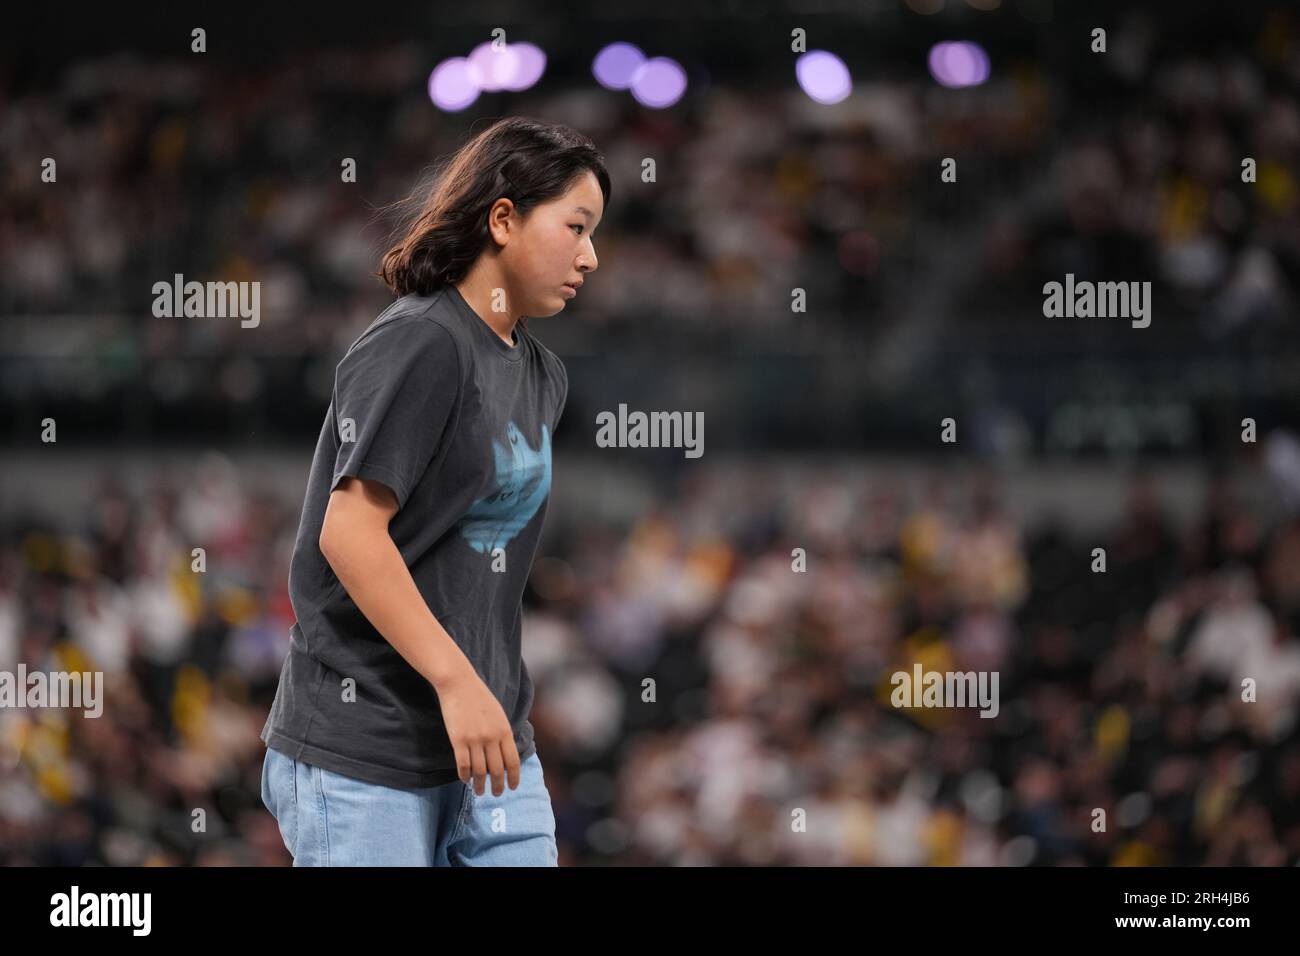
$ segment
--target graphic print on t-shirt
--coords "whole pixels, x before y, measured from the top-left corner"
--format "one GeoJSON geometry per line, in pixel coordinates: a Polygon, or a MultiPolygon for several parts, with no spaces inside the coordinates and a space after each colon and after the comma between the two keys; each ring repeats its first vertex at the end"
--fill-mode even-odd
{"type": "Polygon", "coordinates": [[[542,424],[540,449],[534,450],[514,422],[510,421],[507,426],[507,445],[493,440],[497,490],[487,496],[476,500],[461,520],[461,534],[476,551],[487,554],[499,547],[503,548],[528,524],[548,494],[551,480],[551,452],[548,425],[542,424]]]}

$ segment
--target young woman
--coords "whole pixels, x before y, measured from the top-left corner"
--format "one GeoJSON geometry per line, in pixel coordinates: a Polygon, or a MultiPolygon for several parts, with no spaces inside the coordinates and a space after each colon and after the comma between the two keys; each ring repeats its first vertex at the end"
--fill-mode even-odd
{"type": "Polygon", "coordinates": [[[521,656],[522,596],[545,516],[551,480],[551,440],[567,399],[567,374],[560,360],[526,329],[526,318],[560,312],[597,265],[592,239],[609,197],[611,180],[592,141],[566,127],[515,117],[497,121],[450,158],[428,191],[412,195],[415,214],[377,272],[398,298],[355,340],[337,366],[333,396],[316,447],[288,580],[296,620],[276,696],[264,729],[263,796],[297,865],[557,865],[555,821],[528,718],[534,690],[521,656]]]}

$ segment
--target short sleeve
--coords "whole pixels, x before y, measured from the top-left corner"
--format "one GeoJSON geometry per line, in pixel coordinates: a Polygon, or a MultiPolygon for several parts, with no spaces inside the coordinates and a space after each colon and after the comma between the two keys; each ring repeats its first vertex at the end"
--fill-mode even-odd
{"type": "Polygon", "coordinates": [[[393,490],[399,506],[404,507],[414,487],[436,455],[457,410],[460,393],[460,360],[454,339],[442,325],[415,314],[398,318],[376,327],[352,346],[336,368],[334,397],[336,433],[339,439],[331,486],[332,492],[344,476],[377,480],[393,490]]]}
{"type": "Polygon", "coordinates": [[[562,382],[560,392],[560,398],[551,428],[553,436],[557,430],[567,402],[568,382],[567,371],[561,362],[559,368],[562,378],[562,382]]]}

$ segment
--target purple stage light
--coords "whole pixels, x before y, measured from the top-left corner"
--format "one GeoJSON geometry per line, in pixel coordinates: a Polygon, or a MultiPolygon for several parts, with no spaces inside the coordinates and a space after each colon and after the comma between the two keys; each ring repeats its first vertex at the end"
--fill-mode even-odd
{"type": "Polygon", "coordinates": [[[967,44],[970,51],[976,58],[978,66],[977,75],[973,85],[980,85],[987,81],[991,73],[991,63],[987,54],[979,44],[972,42],[967,44]]]}
{"type": "Polygon", "coordinates": [[[850,94],[852,86],[851,76],[845,63],[835,54],[822,50],[813,50],[802,54],[796,62],[796,75],[799,85],[808,96],[819,103],[832,104],[842,101],[850,94]]]}
{"type": "Polygon", "coordinates": [[[946,41],[933,45],[928,56],[928,65],[932,77],[943,86],[957,88],[980,85],[987,80],[990,74],[990,61],[984,50],[976,43],[964,41],[946,41]]]}
{"type": "Polygon", "coordinates": [[[675,61],[667,57],[655,57],[645,61],[632,75],[631,86],[633,97],[643,105],[652,108],[666,108],[677,102],[685,92],[687,81],[684,69],[675,61]]]}
{"type": "Polygon", "coordinates": [[[503,44],[494,49],[492,41],[485,41],[474,48],[467,58],[469,71],[472,80],[480,91],[489,92],[502,90],[519,69],[520,65],[518,53],[512,44],[503,44]]]}
{"type": "Polygon", "coordinates": [[[544,52],[536,45],[528,42],[520,42],[511,45],[517,56],[517,69],[513,76],[505,82],[504,88],[513,91],[520,91],[530,88],[539,81],[545,70],[547,58],[544,52]]]}
{"type": "Polygon", "coordinates": [[[431,73],[428,85],[429,95],[432,102],[442,110],[452,112],[461,110],[472,104],[479,96],[479,89],[475,82],[468,60],[463,57],[454,57],[443,61],[431,73]]]}
{"type": "Polygon", "coordinates": [[[592,66],[593,75],[601,85],[609,89],[620,90],[629,88],[636,71],[647,61],[644,53],[632,43],[617,42],[605,46],[594,58],[592,66]]]}

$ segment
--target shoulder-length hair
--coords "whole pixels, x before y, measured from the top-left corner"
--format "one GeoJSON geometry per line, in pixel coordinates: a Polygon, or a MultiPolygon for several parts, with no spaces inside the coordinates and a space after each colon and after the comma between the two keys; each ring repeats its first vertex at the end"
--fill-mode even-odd
{"type": "Polygon", "coordinates": [[[536,205],[564,194],[585,170],[594,173],[607,205],[610,193],[610,180],[603,157],[589,138],[567,126],[516,116],[497,120],[433,170],[432,182],[423,182],[405,199],[395,204],[403,213],[396,232],[401,237],[384,255],[376,274],[396,295],[429,295],[441,287],[461,280],[491,240],[486,215],[497,198],[508,198],[525,219],[536,205]]]}

